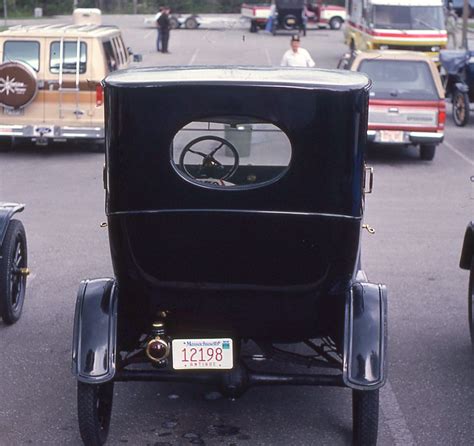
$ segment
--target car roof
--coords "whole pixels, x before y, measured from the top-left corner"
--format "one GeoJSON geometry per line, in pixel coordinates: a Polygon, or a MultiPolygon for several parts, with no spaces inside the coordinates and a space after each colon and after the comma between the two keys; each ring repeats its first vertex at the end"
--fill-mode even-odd
{"type": "Polygon", "coordinates": [[[356,57],[358,59],[372,59],[395,60],[416,60],[431,61],[431,58],[424,53],[415,51],[389,50],[375,50],[369,51],[359,52],[356,57]]]}
{"type": "Polygon", "coordinates": [[[333,90],[349,90],[367,88],[370,82],[366,74],[344,71],[299,68],[219,66],[210,67],[206,66],[183,66],[179,67],[159,67],[137,68],[114,72],[106,78],[105,83],[114,86],[136,86],[182,84],[206,84],[245,85],[249,86],[253,85],[290,86],[306,88],[329,88],[333,90]]]}
{"type": "Polygon", "coordinates": [[[43,24],[39,25],[17,25],[0,32],[0,37],[22,37],[22,38],[30,36],[33,38],[38,37],[59,37],[63,36],[68,37],[106,37],[119,34],[120,32],[119,28],[114,26],[91,24],[43,24]]]}

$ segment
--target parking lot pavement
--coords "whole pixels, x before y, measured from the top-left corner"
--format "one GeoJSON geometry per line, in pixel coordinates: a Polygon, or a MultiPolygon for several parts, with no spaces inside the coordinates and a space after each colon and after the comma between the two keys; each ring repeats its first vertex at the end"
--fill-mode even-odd
{"type": "MultiPolygon", "coordinates": [[[[366,222],[376,229],[375,235],[363,234],[363,263],[371,281],[386,283],[389,290],[389,385],[382,390],[379,445],[470,445],[474,436],[474,390],[473,381],[474,359],[469,339],[466,302],[468,274],[457,267],[465,226],[474,216],[474,198],[469,178],[473,174],[474,118],[466,128],[455,127],[448,113],[446,142],[439,147],[433,162],[420,161],[416,149],[370,149],[367,163],[375,168],[375,190],[366,200],[366,222]]],[[[27,231],[33,279],[29,281],[23,317],[14,327],[0,326],[0,445],[81,445],[77,426],[75,382],[70,373],[70,351],[75,298],[80,279],[113,275],[106,230],[99,225],[105,219],[102,180],[103,155],[77,148],[23,148],[0,155],[0,199],[27,203],[22,217],[27,231]]],[[[256,388],[237,401],[227,401],[209,387],[172,384],[131,383],[116,385],[110,444],[150,445],[159,444],[185,445],[198,438],[206,445],[349,445],[351,434],[350,393],[346,389],[314,388],[256,388]]],[[[156,54],[153,49],[155,35],[142,26],[143,17],[104,16],[104,20],[122,26],[127,44],[144,55],[143,65],[188,65],[211,64],[276,65],[289,44],[289,35],[250,34],[246,29],[182,30],[171,32],[170,55],[156,54]]],[[[310,51],[318,67],[334,68],[345,49],[341,32],[314,30],[301,43],[310,51]]]]}

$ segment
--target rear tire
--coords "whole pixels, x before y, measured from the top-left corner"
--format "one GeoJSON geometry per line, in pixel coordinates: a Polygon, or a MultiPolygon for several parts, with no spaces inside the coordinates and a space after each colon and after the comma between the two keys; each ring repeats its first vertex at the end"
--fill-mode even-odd
{"type": "Polygon", "coordinates": [[[474,303],[474,255],[471,261],[469,284],[468,293],[468,307],[469,327],[471,339],[472,346],[474,349],[474,319],[473,321],[474,311],[473,305],[474,303]]]}
{"type": "Polygon", "coordinates": [[[101,446],[106,442],[110,425],[113,397],[113,391],[114,385],[113,381],[101,384],[89,384],[78,381],[77,392],[78,420],[81,437],[85,445],[90,446],[101,446]]]}
{"type": "Polygon", "coordinates": [[[331,29],[334,30],[339,30],[342,26],[343,21],[342,20],[340,17],[334,17],[330,20],[329,24],[331,29]]]}
{"type": "Polygon", "coordinates": [[[423,160],[429,161],[433,160],[434,156],[435,156],[436,146],[432,144],[424,144],[420,145],[420,158],[423,160]]]}
{"type": "Polygon", "coordinates": [[[170,29],[176,29],[180,27],[180,24],[177,18],[175,17],[170,17],[169,19],[169,23],[170,29]]]}
{"type": "Polygon", "coordinates": [[[373,446],[377,445],[379,405],[379,389],[365,391],[357,390],[353,390],[352,402],[353,404],[353,446],[373,446]]]}
{"type": "Polygon", "coordinates": [[[452,112],[454,121],[457,126],[464,126],[468,123],[469,119],[470,107],[469,98],[467,94],[455,89],[452,98],[452,112]]]}
{"type": "Polygon", "coordinates": [[[185,22],[185,28],[188,29],[195,29],[198,27],[198,23],[196,19],[193,17],[189,17],[185,22]]]}
{"type": "Polygon", "coordinates": [[[19,320],[22,312],[25,297],[26,287],[26,276],[20,272],[20,269],[27,268],[27,249],[26,234],[22,223],[17,220],[10,220],[5,237],[0,247],[0,316],[3,320],[5,324],[11,325],[19,320]]]}
{"type": "Polygon", "coordinates": [[[250,26],[250,32],[252,33],[256,33],[258,30],[258,25],[256,21],[252,20],[250,26]]]}

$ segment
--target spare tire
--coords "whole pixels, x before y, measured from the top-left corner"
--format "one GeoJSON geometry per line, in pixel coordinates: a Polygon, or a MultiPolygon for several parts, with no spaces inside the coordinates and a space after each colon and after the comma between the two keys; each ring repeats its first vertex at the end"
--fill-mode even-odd
{"type": "Polygon", "coordinates": [[[24,108],[34,100],[38,92],[38,86],[36,72],[28,65],[22,62],[16,61],[11,61],[0,64],[0,105],[9,108],[17,109],[24,108]]]}

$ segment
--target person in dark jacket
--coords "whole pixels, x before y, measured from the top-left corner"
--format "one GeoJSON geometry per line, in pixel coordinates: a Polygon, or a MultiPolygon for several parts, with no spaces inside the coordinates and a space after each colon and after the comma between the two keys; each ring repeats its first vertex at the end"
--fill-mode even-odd
{"type": "Polygon", "coordinates": [[[158,24],[161,36],[161,49],[163,53],[169,53],[168,49],[168,45],[170,33],[170,18],[169,20],[170,8],[165,6],[162,13],[158,19],[158,24]]]}

